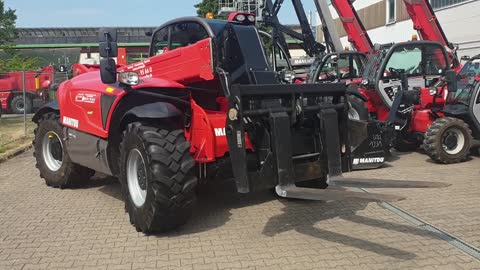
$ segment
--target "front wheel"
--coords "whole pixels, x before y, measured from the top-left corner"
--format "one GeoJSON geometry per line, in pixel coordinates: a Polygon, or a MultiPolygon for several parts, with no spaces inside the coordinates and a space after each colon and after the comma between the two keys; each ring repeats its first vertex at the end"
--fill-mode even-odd
{"type": "Polygon", "coordinates": [[[143,125],[137,122],[128,125],[123,134],[123,138],[120,148],[120,179],[126,209],[130,217],[130,221],[137,230],[145,233],[160,232],[171,230],[185,223],[191,214],[195,198],[194,190],[198,182],[193,170],[195,162],[190,153],[190,144],[186,141],[182,130],[169,130],[143,125]]]}
{"type": "Polygon", "coordinates": [[[34,131],[35,136],[33,142],[34,150],[33,154],[36,160],[36,166],[40,173],[40,177],[45,179],[46,184],[51,187],[62,188],[70,187],[89,180],[95,173],[95,171],[72,162],[64,145],[65,140],[62,126],[59,121],[59,115],[55,113],[47,113],[39,119],[37,128],[34,131]]]}
{"type": "Polygon", "coordinates": [[[25,96],[25,101],[22,95],[18,95],[14,97],[13,97],[11,101],[10,102],[10,107],[11,111],[15,114],[23,114],[25,111],[27,114],[32,112],[33,107],[33,103],[32,100],[29,96],[25,96]]]}
{"type": "Polygon", "coordinates": [[[468,125],[461,119],[449,117],[443,117],[445,118],[440,118],[433,122],[427,130],[423,144],[425,150],[430,157],[435,161],[439,163],[448,164],[461,162],[467,160],[472,142],[472,133],[468,125]]]}
{"type": "Polygon", "coordinates": [[[348,101],[350,106],[349,107],[348,115],[349,119],[367,121],[369,120],[369,114],[368,109],[365,104],[364,101],[357,97],[353,95],[348,95],[347,98],[348,101]]]}

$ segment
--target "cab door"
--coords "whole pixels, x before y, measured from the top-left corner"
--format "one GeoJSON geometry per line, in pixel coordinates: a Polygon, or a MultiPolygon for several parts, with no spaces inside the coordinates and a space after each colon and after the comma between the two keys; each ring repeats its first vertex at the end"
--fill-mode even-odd
{"type": "Polygon", "coordinates": [[[474,131],[474,135],[476,132],[477,136],[480,136],[480,81],[476,81],[474,91],[472,98],[470,107],[471,107],[470,111],[472,120],[477,128],[474,131]]]}
{"type": "Polygon", "coordinates": [[[407,74],[409,89],[418,87],[423,88],[432,86],[443,76],[445,71],[448,67],[448,59],[445,50],[441,44],[430,42],[413,42],[411,43],[402,43],[394,45],[388,53],[378,75],[376,88],[385,105],[390,108],[397,92],[403,90],[401,84],[401,73],[407,74]]]}

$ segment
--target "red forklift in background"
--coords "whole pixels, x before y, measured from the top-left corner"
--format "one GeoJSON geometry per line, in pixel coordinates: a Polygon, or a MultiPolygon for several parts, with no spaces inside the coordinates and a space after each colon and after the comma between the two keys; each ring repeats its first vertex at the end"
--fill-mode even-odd
{"type": "MultiPolygon", "coordinates": [[[[309,77],[309,83],[320,82],[345,81],[349,86],[349,100],[351,104],[350,116],[357,119],[368,120],[371,113],[375,117],[383,108],[375,108],[375,105],[370,102],[367,95],[361,91],[357,91],[362,80],[362,74],[371,52],[376,53],[371,40],[351,2],[347,0],[332,0],[331,2],[338,14],[345,31],[348,36],[348,40],[356,51],[353,52],[349,51],[337,50],[334,53],[328,54],[322,59],[317,61],[312,67],[309,77]]],[[[438,42],[447,48],[450,66],[457,71],[461,68],[456,53],[456,47],[448,41],[441,27],[436,18],[433,10],[428,2],[424,0],[404,0],[407,11],[414,25],[414,29],[418,32],[422,40],[433,41],[438,42]]],[[[388,44],[383,46],[384,48],[392,45],[388,44]]],[[[385,117],[389,114],[387,110],[385,117]]]]}
{"type": "Polygon", "coordinates": [[[38,71],[19,71],[0,74],[0,103],[3,113],[8,112],[16,114],[28,113],[32,113],[34,108],[38,108],[43,103],[48,100],[48,91],[54,79],[55,73],[55,68],[52,66],[47,66],[38,71]],[[24,100],[23,93],[25,89],[25,98],[24,100]]]}

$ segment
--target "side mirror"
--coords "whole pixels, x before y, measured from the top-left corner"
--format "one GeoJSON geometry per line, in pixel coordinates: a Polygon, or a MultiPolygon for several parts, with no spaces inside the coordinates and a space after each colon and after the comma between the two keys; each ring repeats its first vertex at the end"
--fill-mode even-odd
{"type": "Polygon", "coordinates": [[[458,89],[457,82],[456,74],[454,70],[447,70],[445,73],[445,78],[447,83],[448,91],[450,92],[454,92],[458,89]]]}
{"type": "Polygon", "coordinates": [[[101,57],[100,64],[100,71],[101,79],[104,84],[108,84],[115,83],[117,80],[116,63],[113,57],[117,57],[118,53],[117,38],[117,33],[116,29],[110,28],[101,28],[99,31],[99,52],[101,57]]]}
{"type": "Polygon", "coordinates": [[[116,82],[117,80],[116,63],[114,59],[110,58],[105,58],[100,60],[100,71],[101,79],[104,84],[111,84],[116,82]]]}
{"type": "Polygon", "coordinates": [[[101,57],[106,57],[104,58],[113,57],[117,57],[118,53],[117,38],[117,33],[116,29],[112,28],[101,28],[99,31],[99,52],[101,57]]]}

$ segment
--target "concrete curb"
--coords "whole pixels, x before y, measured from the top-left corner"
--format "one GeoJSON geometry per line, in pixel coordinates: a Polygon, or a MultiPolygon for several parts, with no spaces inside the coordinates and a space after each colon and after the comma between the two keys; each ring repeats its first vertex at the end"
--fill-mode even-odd
{"type": "Polygon", "coordinates": [[[0,155],[0,164],[6,161],[23,153],[33,147],[31,141],[30,143],[26,143],[14,149],[9,150],[5,152],[6,153],[0,155]]]}

